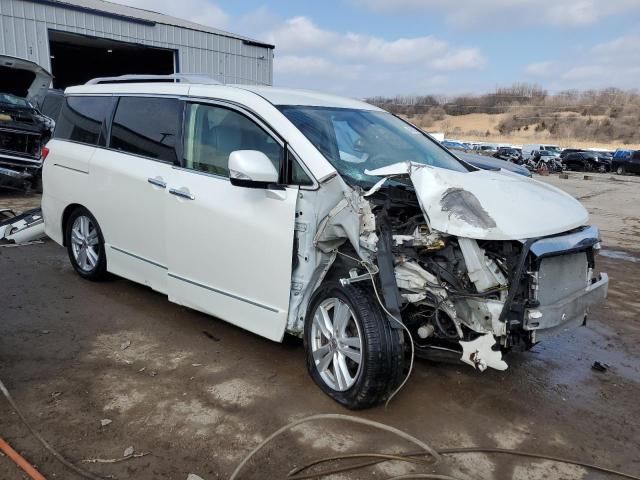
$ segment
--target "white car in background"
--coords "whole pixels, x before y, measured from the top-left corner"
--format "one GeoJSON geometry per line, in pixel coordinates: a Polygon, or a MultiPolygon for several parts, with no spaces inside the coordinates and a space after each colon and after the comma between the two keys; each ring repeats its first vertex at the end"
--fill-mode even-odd
{"type": "Polygon", "coordinates": [[[545,155],[551,156],[555,156],[559,157],[562,151],[558,146],[546,144],[525,144],[522,148],[522,157],[526,160],[532,157],[535,153],[540,152],[545,152],[545,155]]]}
{"type": "Polygon", "coordinates": [[[501,355],[515,348],[527,349],[547,334],[584,323],[589,307],[605,299],[608,283],[606,274],[596,275],[594,261],[599,244],[598,229],[586,225],[589,217],[581,204],[561,190],[509,172],[479,170],[460,160],[414,126],[372,105],[330,95],[260,86],[225,86],[171,75],[172,83],[134,77],[99,80],[68,89],[44,166],[43,211],[47,235],[66,248],[73,267],[84,279],[99,280],[109,271],[168,295],[169,300],[210,314],[272,340],[281,341],[286,333],[304,338],[309,373],[323,391],[348,408],[365,408],[386,400],[404,379],[408,352],[433,359],[447,355],[481,370],[508,368],[501,355]]]}

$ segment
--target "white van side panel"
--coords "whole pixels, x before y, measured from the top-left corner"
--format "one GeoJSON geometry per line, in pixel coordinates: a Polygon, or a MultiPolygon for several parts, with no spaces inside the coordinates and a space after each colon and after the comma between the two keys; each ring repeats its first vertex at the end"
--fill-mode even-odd
{"type": "Polygon", "coordinates": [[[53,139],[47,145],[51,152],[43,164],[43,186],[42,207],[45,224],[45,231],[47,235],[59,244],[63,244],[64,233],[62,221],[65,209],[71,204],[80,204],[91,210],[90,205],[93,195],[89,183],[89,166],[96,149],[96,147],[68,141],[53,139]]]}
{"type": "Polygon", "coordinates": [[[169,265],[169,300],[210,314],[274,341],[281,341],[285,331],[290,300],[295,213],[298,191],[297,186],[274,191],[233,186],[227,178],[215,177],[176,168],[169,186],[192,194],[192,200],[167,194],[167,223],[165,228],[169,265]]]}
{"type": "Polygon", "coordinates": [[[89,179],[92,195],[91,210],[102,230],[107,258],[107,270],[115,274],[150,287],[163,293],[167,293],[167,265],[165,235],[165,204],[166,189],[150,183],[148,179],[154,179],[160,182],[168,182],[172,165],[142,157],[112,150],[97,148],[91,162],[91,172],[89,179]]]}

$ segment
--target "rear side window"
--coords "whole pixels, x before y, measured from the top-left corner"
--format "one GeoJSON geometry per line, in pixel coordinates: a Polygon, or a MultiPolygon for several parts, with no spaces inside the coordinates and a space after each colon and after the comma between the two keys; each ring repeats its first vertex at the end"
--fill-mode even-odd
{"type": "Polygon", "coordinates": [[[182,111],[181,110],[181,102],[177,99],[163,98],[121,97],[118,103],[111,130],[110,148],[167,162],[176,163],[177,159],[176,148],[182,111]]]}
{"type": "Polygon", "coordinates": [[[110,110],[112,99],[111,97],[101,97],[79,96],[77,97],[67,97],[57,119],[54,137],[57,138],[92,145],[105,146],[105,137],[102,126],[107,114],[110,110]]]}

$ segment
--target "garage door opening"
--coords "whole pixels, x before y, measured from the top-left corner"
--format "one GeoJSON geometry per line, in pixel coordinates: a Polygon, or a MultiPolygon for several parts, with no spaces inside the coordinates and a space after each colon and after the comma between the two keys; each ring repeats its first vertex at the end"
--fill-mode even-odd
{"type": "Polygon", "coordinates": [[[54,88],[65,88],[72,85],[82,84],[93,78],[115,76],[127,74],[170,74],[175,73],[175,51],[171,50],[144,46],[136,44],[55,31],[49,31],[50,53],[54,88]]]}

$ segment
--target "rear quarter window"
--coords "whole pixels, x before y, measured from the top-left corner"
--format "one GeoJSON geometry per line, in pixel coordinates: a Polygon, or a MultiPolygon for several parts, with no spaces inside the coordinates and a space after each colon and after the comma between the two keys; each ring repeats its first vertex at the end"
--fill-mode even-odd
{"type": "Polygon", "coordinates": [[[112,101],[112,97],[101,97],[80,96],[76,97],[67,97],[57,118],[56,126],[54,134],[54,138],[82,143],[91,145],[104,146],[106,143],[103,127],[106,117],[111,108],[112,101]]]}

